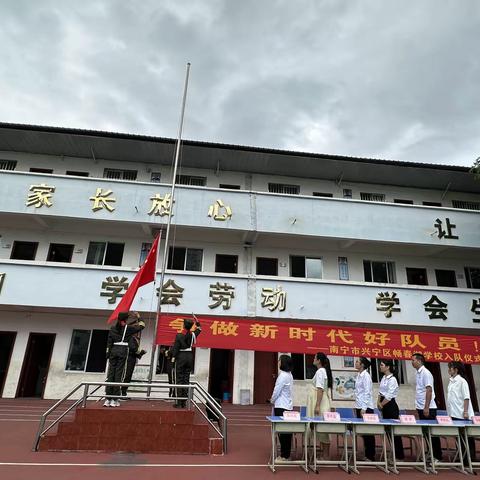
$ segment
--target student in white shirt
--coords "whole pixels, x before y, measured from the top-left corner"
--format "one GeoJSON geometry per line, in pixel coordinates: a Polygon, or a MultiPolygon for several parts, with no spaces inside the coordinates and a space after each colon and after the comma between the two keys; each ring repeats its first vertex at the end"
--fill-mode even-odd
{"type": "MultiPolygon", "coordinates": [[[[470,419],[474,416],[474,412],[471,400],[469,385],[465,377],[465,368],[462,363],[454,361],[448,363],[448,371],[450,378],[447,394],[447,413],[454,420],[466,420],[470,419]]],[[[475,446],[475,439],[470,436],[468,440],[470,453],[472,461],[476,461],[475,446]]]]}
{"type": "MultiPolygon", "coordinates": [[[[361,357],[355,361],[355,368],[358,372],[355,384],[355,405],[357,418],[362,418],[362,415],[366,413],[374,413],[373,392],[373,386],[371,377],[368,370],[371,364],[370,360],[364,357],[361,357]]],[[[375,461],[375,437],[372,435],[364,435],[363,438],[365,450],[365,456],[368,460],[375,461]]]]}
{"type": "MultiPolygon", "coordinates": [[[[290,356],[284,354],[279,357],[278,364],[279,372],[271,398],[270,402],[274,405],[274,416],[282,416],[285,411],[291,411],[293,408],[293,377],[291,373],[292,367],[292,361],[290,356]]],[[[289,459],[291,452],[292,434],[279,434],[279,438],[281,450],[280,458],[277,458],[277,461],[284,461],[289,459]]]]}
{"type": "MultiPolygon", "coordinates": [[[[398,381],[394,375],[395,371],[393,360],[389,359],[380,360],[379,368],[383,376],[380,383],[379,390],[379,394],[377,402],[377,406],[381,412],[384,419],[399,419],[399,408],[395,399],[398,395],[399,389],[398,381]]],[[[404,458],[403,442],[401,437],[395,436],[394,445],[396,459],[403,460],[404,458]]]]}
{"type": "MultiPolygon", "coordinates": [[[[326,412],[331,411],[331,391],[333,384],[333,379],[329,359],[322,351],[315,355],[313,363],[317,370],[312,380],[311,386],[307,395],[307,416],[312,417],[319,416],[326,412]]],[[[327,456],[330,446],[330,438],[328,434],[317,434],[317,445],[319,445],[320,458],[327,456]]]]}
{"type": "MultiPolygon", "coordinates": [[[[437,414],[437,406],[435,400],[434,380],[432,374],[425,366],[425,357],[420,353],[414,353],[412,356],[412,366],[417,370],[416,377],[416,389],[415,406],[420,420],[431,419],[435,419],[437,414]]],[[[440,438],[436,436],[432,438],[433,457],[439,461],[442,461],[442,452],[440,438]]]]}

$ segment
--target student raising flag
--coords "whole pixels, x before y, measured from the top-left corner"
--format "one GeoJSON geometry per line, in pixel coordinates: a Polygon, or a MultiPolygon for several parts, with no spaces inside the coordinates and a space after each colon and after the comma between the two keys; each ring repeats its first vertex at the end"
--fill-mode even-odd
{"type": "Polygon", "coordinates": [[[107,323],[111,323],[117,319],[119,312],[125,311],[129,311],[135,297],[137,290],[142,286],[154,281],[156,269],[158,244],[160,235],[158,235],[155,240],[149,253],[144,263],[131,283],[129,287],[119,303],[109,318],[107,323]]]}

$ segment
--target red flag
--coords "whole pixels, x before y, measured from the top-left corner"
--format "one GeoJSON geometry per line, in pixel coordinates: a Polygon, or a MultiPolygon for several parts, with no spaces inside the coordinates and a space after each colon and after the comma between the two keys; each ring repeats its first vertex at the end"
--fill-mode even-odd
{"type": "Polygon", "coordinates": [[[116,308],[110,316],[107,323],[111,323],[116,320],[119,312],[124,311],[129,311],[131,305],[135,297],[137,290],[142,286],[154,281],[155,277],[158,244],[160,235],[158,235],[155,240],[149,253],[144,263],[138,272],[116,308]]]}

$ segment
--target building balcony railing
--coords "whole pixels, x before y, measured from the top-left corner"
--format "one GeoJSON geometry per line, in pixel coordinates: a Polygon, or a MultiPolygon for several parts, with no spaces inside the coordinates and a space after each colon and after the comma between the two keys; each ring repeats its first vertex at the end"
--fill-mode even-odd
{"type": "MultiPolygon", "coordinates": [[[[235,317],[333,322],[352,325],[374,324],[392,328],[404,326],[434,329],[478,330],[480,319],[480,290],[336,281],[203,273],[193,272],[173,272],[167,271],[162,292],[162,311],[166,313],[190,314],[235,317]]],[[[136,272],[130,269],[110,269],[94,266],[43,264],[6,260],[0,262],[0,304],[3,308],[47,308],[93,310],[104,313],[106,318],[115,307],[133,279],[136,272]]],[[[156,311],[157,297],[154,293],[154,287],[151,283],[138,291],[133,308],[145,312],[156,311]]],[[[160,278],[157,274],[157,288],[160,278]]]]}
{"type": "MultiPolygon", "coordinates": [[[[229,190],[178,186],[173,210],[173,221],[178,226],[230,230],[270,234],[306,236],[339,239],[426,245],[430,246],[480,248],[480,212],[449,208],[442,208],[341,199],[229,190]]],[[[42,216],[46,221],[50,216],[74,219],[99,220],[105,222],[129,222],[156,225],[165,224],[172,203],[169,195],[170,189],[169,185],[77,177],[33,174],[18,172],[3,172],[0,176],[0,213],[35,215],[42,216]]]]}

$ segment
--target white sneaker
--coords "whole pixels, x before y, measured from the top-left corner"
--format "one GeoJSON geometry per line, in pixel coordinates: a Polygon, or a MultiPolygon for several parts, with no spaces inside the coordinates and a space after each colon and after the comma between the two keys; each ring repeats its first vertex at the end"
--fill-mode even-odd
{"type": "Polygon", "coordinates": [[[112,407],[116,407],[116,401],[112,399],[113,400],[110,400],[109,406],[112,407]]]}
{"type": "Polygon", "coordinates": [[[112,406],[119,407],[121,405],[119,400],[115,400],[117,401],[112,401],[116,404],[114,405],[112,406]]]}
{"type": "Polygon", "coordinates": [[[105,401],[103,405],[105,407],[109,407],[110,405],[110,400],[108,399],[106,400],[105,401]]]}

